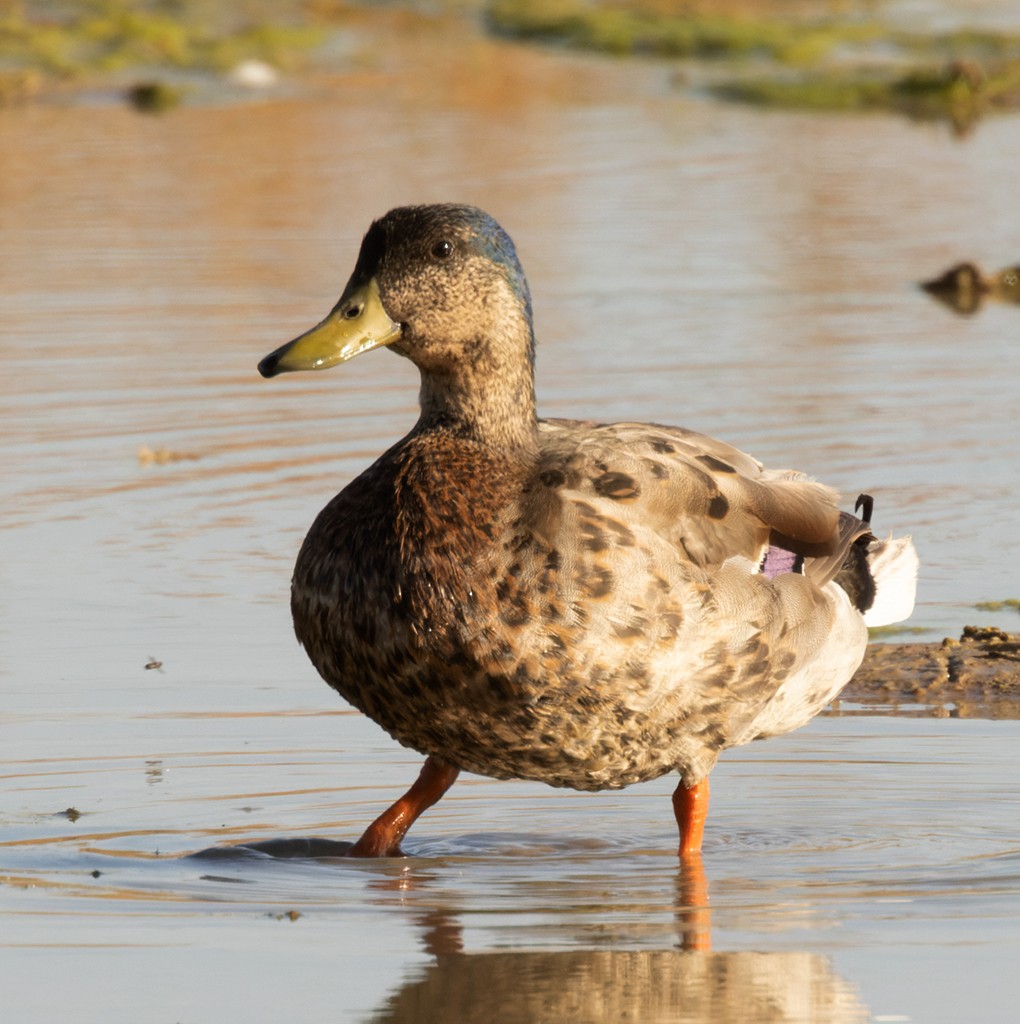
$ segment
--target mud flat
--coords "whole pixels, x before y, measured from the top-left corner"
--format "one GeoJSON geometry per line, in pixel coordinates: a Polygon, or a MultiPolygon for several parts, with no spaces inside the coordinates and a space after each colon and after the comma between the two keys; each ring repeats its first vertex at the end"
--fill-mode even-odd
{"type": "Polygon", "coordinates": [[[947,638],[939,642],[870,645],[862,665],[840,696],[840,700],[868,704],[910,705],[917,713],[940,717],[1020,718],[1020,635],[1007,633],[995,627],[966,626],[959,640],[947,638]]]}

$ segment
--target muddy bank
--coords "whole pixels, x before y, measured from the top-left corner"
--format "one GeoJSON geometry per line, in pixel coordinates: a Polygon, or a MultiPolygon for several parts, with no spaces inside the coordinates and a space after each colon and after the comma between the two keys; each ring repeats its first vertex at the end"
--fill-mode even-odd
{"type": "Polygon", "coordinates": [[[889,705],[902,708],[906,713],[940,717],[1020,718],[1020,635],[1007,633],[996,628],[967,626],[959,640],[948,638],[936,643],[870,644],[863,664],[840,696],[840,702],[889,705]]]}

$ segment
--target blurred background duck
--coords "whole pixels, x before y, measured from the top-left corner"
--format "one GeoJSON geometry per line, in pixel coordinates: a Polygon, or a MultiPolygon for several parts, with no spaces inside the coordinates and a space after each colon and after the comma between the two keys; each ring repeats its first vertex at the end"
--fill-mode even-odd
{"type": "Polygon", "coordinates": [[[299,552],[291,590],[296,634],[325,681],[401,743],[427,755],[418,781],[350,847],[353,856],[396,856],[408,827],[452,785],[460,770],[584,790],[618,788],[676,771],[680,778],[673,800],[682,857],[701,850],[710,771],[723,749],[804,725],[838,693],[862,660],[869,625],[899,621],[912,611],[917,559],[909,539],[876,541],[869,528],[871,501],[862,495],[854,515],[838,509],[834,491],[793,471],[769,469],[731,446],[685,429],[645,424],[539,420],[535,409],[533,315],[528,287],[511,239],[490,216],[470,206],[436,205],[395,209],[371,225],[342,298],[323,322],[260,362],[262,376],[332,366],[381,346],[413,361],[421,373],[420,418],[408,434],[340,492],[317,517],[299,552]]]}
{"type": "Polygon", "coordinates": [[[957,312],[965,315],[975,313],[987,298],[1020,305],[1020,265],[1008,267],[989,277],[984,274],[973,262],[964,261],[954,265],[937,277],[920,283],[920,287],[930,295],[957,312]]]}

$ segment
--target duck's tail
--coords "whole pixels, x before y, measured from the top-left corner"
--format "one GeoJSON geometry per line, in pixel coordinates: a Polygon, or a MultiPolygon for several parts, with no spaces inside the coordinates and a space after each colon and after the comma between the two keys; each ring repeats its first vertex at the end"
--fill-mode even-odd
{"type": "Polygon", "coordinates": [[[893,624],[909,618],[914,606],[919,560],[910,537],[894,538],[890,536],[885,540],[871,539],[868,544],[866,556],[868,566],[875,588],[874,597],[864,616],[865,624],[870,627],[893,624]]]}
{"type": "Polygon", "coordinates": [[[834,578],[846,591],[862,615],[866,626],[871,627],[894,624],[909,618],[914,606],[919,560],[910,537],[878,539],[870,531],[874,500],[869,494],[860,494],[855,505],[855,513],[860,513],[862,518],[851,517],[859,531],[847,551],[841,568],[834,578]]]}
{"type": "Polygon", "coordinates": [[[877,539],[871,531],[871,517],[874,503],[870,495],[862,494],[857,500],[854,515],[841,511],[837,531],[828,548],[817,546],[815,551],[800,545],[803,556],[796,554],[798,547],[785,538],[770,545],[760,567],[763,574],[773,577],[781,572],[803,572],[820,587],[832,581],[842,587],[869,627],[893,624],[909,618],[914,606],[919,560],[910,537],[877,539]]]}
{"type": "Polygon", "coordinates": [[[836,533],[827,544],[806,544],[773,532],[759,567],[761,573],[771,579],[784,573],[803,573],[820,588],[833,581],[844,590],[868,627],[894,624],[909,618],[914,606],[919,560],[910,537],[877,539],[871,531],[871,519],[874,502],[870,495],[862,494],[856,499],[855,514],[840,512],[836,533]]]}

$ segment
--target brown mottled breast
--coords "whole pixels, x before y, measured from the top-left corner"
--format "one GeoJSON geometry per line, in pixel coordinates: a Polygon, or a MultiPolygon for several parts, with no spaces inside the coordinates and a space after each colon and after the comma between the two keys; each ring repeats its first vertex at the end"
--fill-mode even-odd
{"type": "Polygon", "coordinates": [[[325,680],[404,744],[456,760],[456,751],[465,744],[463,720],[474,712],[473,742],[484,743],[485,717],[521,707],[521,696],[508,688],[498,667],[515,657],[502,635],[501,612],[513,617],[513,597],[500,577],[513,544],[513,522],[520,523],[519,505],[529,471],[521,464],[468,439],[439,431],[414,435],[397,445],[333,499],[314,522],[298,557],[292,588],[292,607],[297,635],[325,680]]]}

